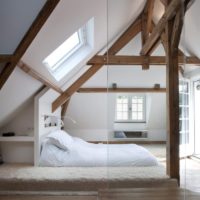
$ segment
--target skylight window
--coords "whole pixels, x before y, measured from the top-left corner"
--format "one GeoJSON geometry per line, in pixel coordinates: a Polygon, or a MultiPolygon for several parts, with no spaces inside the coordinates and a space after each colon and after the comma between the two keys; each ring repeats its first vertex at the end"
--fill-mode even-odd
{"type": "Polygon", "coordinates": [[[84,45],[85,41],[84,40],[84,32],[83,28],[76,32],[72,35],[65,41],[46,58],[45,59],[43,62],[51,71],[54,71],[58,69],[61,64],[65,61],[74,53],[80,48],[84,45]]]}
{"type": "Polygon", "coordinates": [[[88,56],[89,56],[93,49],[94,45],[94,18],[91,18],[90,20],[75,32],[69,37],[63,39],[63,43],[59,46],[55,47],[55,51],[49,52],[49,55],[43,59],[42,63],[45,66],[56,81],[60,81],[62,79],[70,73],[75,73],[75,72],[78,68],[82,67],[84,63],[84,59],[88,56]]]}

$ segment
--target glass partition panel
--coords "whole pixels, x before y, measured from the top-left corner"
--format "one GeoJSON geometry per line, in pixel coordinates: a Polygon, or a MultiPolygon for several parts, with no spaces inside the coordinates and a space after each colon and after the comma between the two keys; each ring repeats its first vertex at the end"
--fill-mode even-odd
{"type": "MultiPolygon", "coordinates": [[[[140,56],[142,44],[140,31],[137,31],[137,26],[134,22],[142,11],[145,5],[146,1],[130,0],[108,0],[108,49],[107,60],[108,64],[107,68],[108,76],[108,125],[109,129],[108,146],[108,175],[109,189],[118,188],[122,189],[143,188],[156,187],[160,185],[164,186],[167,185],[168,177],[166,174],[166,134],[167,130],[166,119],[166,67],[151,65],[149,70],[142,70],[142,61],[138,63],[133,59],[131,65],[128,60],[129,56],[140,56]],[[109,55],[114,53],[118,56],[116,61],[109,55]]],[[[165,55],[164,49],[161,44],[155,51],[153,55],[161,56],[165,55]]]]}

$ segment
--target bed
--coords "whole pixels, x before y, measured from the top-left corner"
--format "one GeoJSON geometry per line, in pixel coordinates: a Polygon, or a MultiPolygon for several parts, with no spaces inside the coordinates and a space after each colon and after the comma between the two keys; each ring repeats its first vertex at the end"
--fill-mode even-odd
{"type": "Polygon", "coordinates": [[[109,166],[113,167],[118,166],[141,166],[145,167],[148,166],[155,166],[159,165],[159,164],[155,156],[154,156],[145,148],[135,144],[95,144],[89,143],[79,138],[70,136],[69,134],[62,130],[58,130],[50,133],[45,136],[42,141],[41,147],[40,162],[40,166],[69,167],[96,167],[109,166]]]}

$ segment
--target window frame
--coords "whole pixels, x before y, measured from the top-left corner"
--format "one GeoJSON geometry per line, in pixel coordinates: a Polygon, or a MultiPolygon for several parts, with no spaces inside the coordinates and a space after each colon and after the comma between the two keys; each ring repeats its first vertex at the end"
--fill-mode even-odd
{"type": "Polygon", "coordinates": [[[72,58],[74,54],[80,50],[85,44],[86,46],[87,41],[86,30],[86,26],[83,26],[71,35],[59,46],[52,52],[43,60],[43,64],[47,67],[47,69],[51,71],[51,73],[55,73],[60,70],[60,67],[61,69],[63,63],[72,58]],[[45,61],[49,56],[64,43],[74,34],[77,33],[78,33],[79,43],[76,45],[68,52],[61,58],[52,66],[48,66],[50,65],[46,62],[45,61]]]}
{"type": "Polygon", "coordinates": [[[116,95],[115,108],[115,123],[146,123],[146,95],[144,94],[118,94],[116,95]],[[128,97],[128,118],[127,120],[117,119],[117,100],[119,96],[124,96],[128,97]],[[135,96],[139,98],[140,97],[144,98],[143,99],[143,109],[142,116],[143,114],[142,120],[133,120],[132,117],[132,100],[134,96],[135,98],[135,96]]]}

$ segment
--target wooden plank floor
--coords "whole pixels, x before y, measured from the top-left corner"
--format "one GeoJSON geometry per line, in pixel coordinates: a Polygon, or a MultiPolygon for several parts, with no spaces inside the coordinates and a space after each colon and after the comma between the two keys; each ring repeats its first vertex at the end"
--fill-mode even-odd
{"type": "Polygon", "coordinates": [[[39,195],[11,195],[13,196],[7,195],[2,195],[1,197],[0,195],[0,200],[98,200],[98,197],[96,196],[48,196],[44,195],[46,196],[41,195],[37,196],[39,195]]]}
{"type": "Polygon", "coordinates": [[[178,188],[179,187],[174,188],[168,187],[170,188],[146,188],[124,189],[116,189],[100,191],[99,195],[95,195],[87,196],[88,195],[80,196],[64,196],[66,195],[61,196],[53,195],[54,196],[42,195],[4,195],[0,196],[0,200],[113,200],[165,200],[199,200],[200,198],[200,193],[197,193],[182,189],[178,188]]]}
{"type": "Polygon", "coordinates": [[[108,200],[112,199],[119,200],[185,200],[183,199],[190,200],[199,200],[200,198],[200,194],[188,191],[186,191],[177,187],[178,188],[143,188],[135,189],[123,190],[123,189],[119,191],[115,190],[111,190],[103,191],[99,193],[99,199],[102,200],[108,200]]]}

